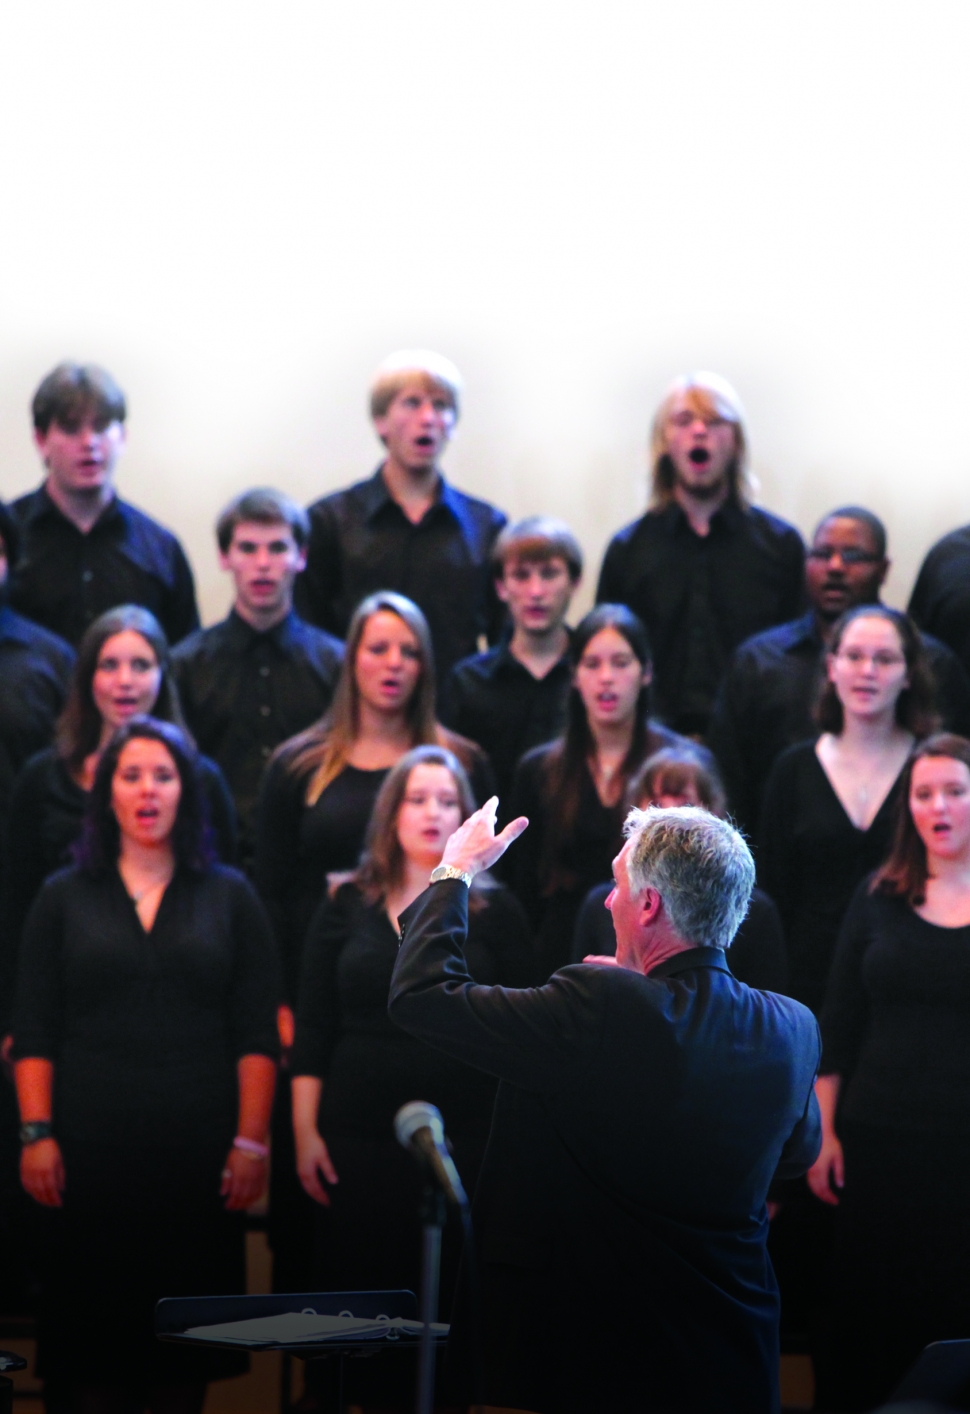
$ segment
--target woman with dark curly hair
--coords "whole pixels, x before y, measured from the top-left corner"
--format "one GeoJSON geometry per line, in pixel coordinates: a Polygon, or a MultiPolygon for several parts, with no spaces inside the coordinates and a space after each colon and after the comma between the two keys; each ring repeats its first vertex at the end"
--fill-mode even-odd
{"type": "Polygon", "coordinates": [[[250,885],[238,871],[214,863],[195,751],[178,727],[138,717],[118,730],[99,755],[75,866],[57,873],[41,889],[25,928],[14,1020],[15,1075],[22,1122],[21,1181],[35,1201],[59,1212],[41,1341],[45,1368],[73,1381],[80,1414],[120,1414],[135,1401],[159,1414],[198,1414],[208,1379],[239,1372],[239,1357],[161,1345],[153,1335],[153,1305],[163,1295],[244,1290],[243,1213],[265,1186],[267,1138],[275,1075],[278,972],[268,921],[250,885]]]}
{"type": "MultiPolygon", "coordinates": [[[[46,876],[70,862],[72,847],[77,839],[101,754],[117,728],[141,713],[186,729],[170,668],[169,649],[162,629],[152,614],[138,605],[123,605],[100,616],[91,624],[80,643],[64,710],[59,720],[55,745],[32,756],[18,776],[11,798],[11,818],[17,822],[9,837],[4,898],[4,968],[12,995],[17,949],[28,911],[46,876]]],[[[227,786],[216,764],[200,757],[203,788],[220,858],[229,863],[235,859],[235,811],[227,786]]]]}
{"type": "Polygon", "coordinates": [[[938,733],[919,745],[909,761],[901,781],[894,845],[887,861],[855,894],[841,930],[821,1020],[824,1054],[816,1087],[823,1123],[823,1147],[807,1179],[817,1198],[836,1206],[831,1366],[823,1367],[816,1407],[858,1411],[881,1405],[926,1343],[964,1337],[970,1327],[970,1223],[967,1216],[967,1173],[970,1149],[970,742],[956,735],[938,733]]]}

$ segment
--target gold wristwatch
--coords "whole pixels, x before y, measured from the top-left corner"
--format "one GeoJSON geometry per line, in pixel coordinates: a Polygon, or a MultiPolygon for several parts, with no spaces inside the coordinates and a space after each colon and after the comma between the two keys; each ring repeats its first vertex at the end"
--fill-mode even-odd
{"type": "Polygon", "coordinates": [[[466,886],[470,888],[473,876],[450,865],[439,865],[431,872],[429,882],[434,883],[446,880],[453,879],[462,881],[466,886]]]}

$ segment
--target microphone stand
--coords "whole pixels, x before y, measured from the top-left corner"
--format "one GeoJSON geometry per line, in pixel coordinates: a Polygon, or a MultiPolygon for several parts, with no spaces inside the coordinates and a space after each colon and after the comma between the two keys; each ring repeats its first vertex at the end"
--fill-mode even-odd
{"type": "Polygon", "coordinates": [[[416,1414],[433,1414],[434,1387],[435,1346],[430,1325],[437,1320],[438,1308],[442,1230],[447,1216],[446,1200],[440,1189],[433,1182],[425,1185],[421,1209],[422,1231],[422,1267],[419,1317],[422,1323],[419,1346],[416,1414]]]}

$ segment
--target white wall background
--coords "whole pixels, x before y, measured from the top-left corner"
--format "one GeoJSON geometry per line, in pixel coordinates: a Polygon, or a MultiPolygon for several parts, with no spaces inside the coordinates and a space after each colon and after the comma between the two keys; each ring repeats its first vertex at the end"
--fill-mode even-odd
{"type": "Polygon", "coordinates": [[[577,526],[590,559],[586,604],[607,537],[643,508],[646,424],[669,377],[689,367],[714,367],[734,382],[746,402],[763,502],[809,531],[822,511],[848,500],[867,503],[887,520],[895,563],[887,598],[903,603],[924,550],[942,531],[970,519],[968,411],[968,157],[970,7],[962,0],[827,0],[783,5],[774,0],[425,1],[233,0],[50,0],[35,6],[9,1],[0,20],[0,493],[8,498],[38,483],[26,409],[38,379],[64,355],[106,364],[130,395],[130,445],[119,476],[122,493],[177,530],[191,554],[207,621],[223,613],[229,595],[217,569],[210,527],[223,501],[248,484],[272,481],[305,501],[369,472],[378,453],[364,410],[368,374],[384,353],[407,343],[441,348],[465,372],[465,414],[444,466],[454,481],[519,515],[547,509],[577,526]]]}

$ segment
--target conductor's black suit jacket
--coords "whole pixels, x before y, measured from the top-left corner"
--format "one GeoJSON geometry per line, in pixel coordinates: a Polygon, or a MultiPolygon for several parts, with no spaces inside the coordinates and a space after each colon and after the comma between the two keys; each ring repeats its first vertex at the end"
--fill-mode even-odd
{"type": "MultiPolygon", "coordinates": [[[[460,880],[434,884],[402,915],[403,939],[391,987],[389,1014],[403,1029],[500,1078],[491,1136],[475,1199],[475,1223],[482,1269],[487,1403],[542,1411],[690,1411],[694,1414],[768,1414],[778,1408],[778,1295],[766,1248],[766,1196],[772,1177],[802,1174],[819,1152],[820,1128],[813,1087],[821,1047],[810,1011],[788,998],[751,989],[733,978],[719,949],[698,948],[675,955],[645,976],[619,967],[580,965],[563,968],[542,988],[516,990],[475,985],[463,963],[469,892],[460,880]]],[[[467,1318],[458,1302],[453,1337],[460,1350],[467,1346],[467,1318]]]]}

